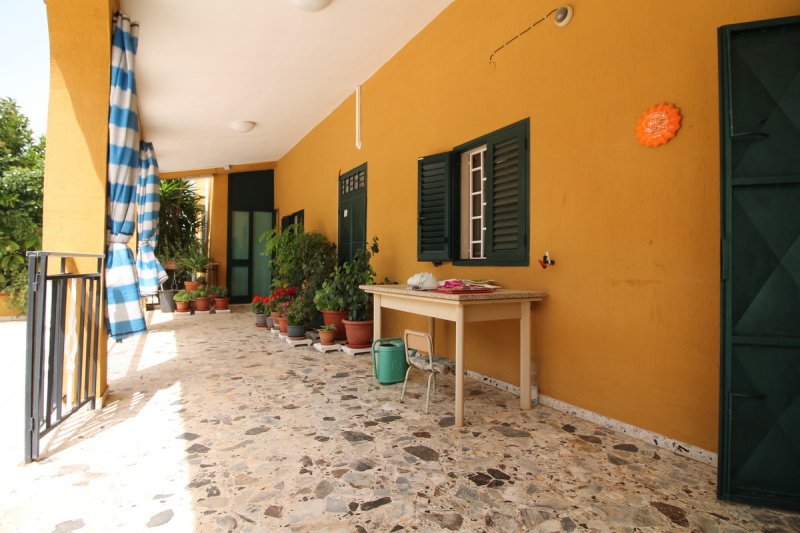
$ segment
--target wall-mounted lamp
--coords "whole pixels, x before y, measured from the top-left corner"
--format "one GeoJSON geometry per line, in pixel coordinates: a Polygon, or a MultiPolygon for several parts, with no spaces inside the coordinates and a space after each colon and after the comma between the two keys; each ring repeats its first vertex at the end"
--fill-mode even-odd
{"type": "Polygon", "coordinates": [[[555,25],[559,27],[563,27],[567,25],[571,20],[573,13],[573,9],[570,5],[566,5],[560,7],[556,9],[554,17],[554,21],[555,25]]]}
{"type": "Polygon", "coordinates": [[[251,131],[255,127],[256,123],[252,121],[241,120],[239,121],[230,122],[229,126],[231,130],[241,133],[245,133],[251,131]]]}
{"type": "Polygon", "coordinates": [[[303,11],[310,12],[316,12],[322,10],[330,4],[331,0],[290,0],[291,3],[297,8],[303,11]]]}
{"type": "Polygon", "coordinates": [[[524,35],[537,25],[545,20],[549,17],[554,15],[554,22],[557,27],[564,27],[571,21],[573,14],[573,8],[568,5],[564,5],[552,10],[542,18],[534,22],[529,26],[514,36],[494,50],[489,57],[489,63],[493,65],[493,59],[496,54],[520,37],[524,35]]]}

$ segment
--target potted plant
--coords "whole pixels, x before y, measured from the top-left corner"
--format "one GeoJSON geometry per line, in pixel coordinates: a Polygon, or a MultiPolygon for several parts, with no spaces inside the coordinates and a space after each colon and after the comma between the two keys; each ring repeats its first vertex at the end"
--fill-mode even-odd
{"type": "Polygon", "coordinates": [[[265,304],[265,297],[256,295],[252,297],[251,304],[251,308],[255,314],[256,318],[256,327],[266,327],[266,319],[264,314],[265,304]]]}
{"type": "Polygon", "coordinates": [[[347,285],[345,277],[341,275],[341,267],[335,267],[334,271],[330,279],[324,281],[319,289],[315,292],[314,299],[314,303],[316,307],[322,314],[324,324],[333,326],[337,339],[342,340],[345,338],[345,332],[342,320],[348,318],[349,312],[345,306],[345,294],[347,289],[347,285]]]}
{"type": "Polygon", "coordinates": [[[201,287],[191,293],[192,298],[194,302],[195,307],[195,311],[206,311],[210,310],[211,299],[207,291],[203,285],[201,287]]]}
{"type": "Polygon", "coordinates": [[[216,310],[220,311],[229,309],[229,291],[226,287],[220,286],[214,286],[209,289],[209,291],[213,298],[214,302],[214,306],[216,310]]]}
{"type": "Polygon", "coordinates": [[[378,253],[378,238],[374,236],[371,245],[357,251],[352,260],[337,267],[333,277],[336,284],[340,284],[345,289],[341,294],[345,306],[348,310],[348,319],[343,320],[348,348],[368,348],[371,344],[373,327],[372,312],[372,296],[360,289],[360,285],[373,284],[375,272],[369,263],[372,255],[378,253]]]}
{"type": "Polygon", "coordinates": [[[211,259],[202,252],[199,242],[195,242],[180,256],[177,259],[178,264],[188,270],[191,275],[191,281],[184,282],[186,290],[197,290],[200,283],[198,280],[198,273],[203,279],[205,276],[204,271],[211,259]]]}
{"type": "Polygon", "coordinates": [[[292,300],[287,309],[287,334],[292,339],[301,339],[305,337],[305,333],[311,322],[311,314],[313,310],[305,295],[301,294],[292,300]]]}
{"type": "Polygon", "coordinates": [[[189,306],[192,297],[189,291],[183,290],[179,290],[173,297],[174,303],[175,301],[176,312],[183,313],[190,312],[189,306]]]}
{"type": "Polygon", "coordinates": [[[320,337],[320,343],[325,346],[329,346],[334,344],[337,334],[336,326],[332,324],[326,324],[317,329],[320,337]]]}

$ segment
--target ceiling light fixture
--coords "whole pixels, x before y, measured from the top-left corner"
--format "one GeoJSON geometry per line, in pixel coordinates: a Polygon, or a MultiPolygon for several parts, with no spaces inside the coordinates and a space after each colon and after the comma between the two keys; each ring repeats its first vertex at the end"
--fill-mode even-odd
{"type": "Polygon", "coordinates": [[[303,11],[310,12],[315,12],[320,11],[326,7],[330,4],[331,0],[290,0],[293,5],[297,8],[303,11]]]}
{"type": "Polygon", "coordinates": [[[256,123],[252,121],[241,120],[235,121],[230,123],[229,126],[231,130],[241,133],[245,133],[251,131],[255,127],[256,123]]]}

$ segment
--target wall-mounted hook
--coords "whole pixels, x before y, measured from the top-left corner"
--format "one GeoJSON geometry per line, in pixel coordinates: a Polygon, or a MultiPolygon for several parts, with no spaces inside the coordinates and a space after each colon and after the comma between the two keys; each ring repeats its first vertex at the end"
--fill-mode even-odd
{"type": "Polygon", "coordinates": [[[549,251],[546,251],[541,259],[537,260],[542,268],[545,269],[549,266],[554,266],[556,263],[556,261],[550,257],[549,251]]]}

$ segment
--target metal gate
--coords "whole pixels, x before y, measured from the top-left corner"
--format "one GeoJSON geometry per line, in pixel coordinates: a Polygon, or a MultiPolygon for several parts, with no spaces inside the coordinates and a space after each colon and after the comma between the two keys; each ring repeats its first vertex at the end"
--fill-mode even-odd
{"type": "Polygon", "coordinates": [[[720,498],[800,510],[800,150],[800,17],[725,26],[719,29],[721,106],[723,268],[720,430],[718,489],[720,498]]]}
{"type": "Polygon", "coordinates": [[[100,326],[103,315],[101,307],[101,278],[104,259],[102,255],[37,251],[28,253],[28,286],[26,372],[26,412],[25,461],[29,463],[39,457],[39,440],[87,403],[95,407],[100,326]],[[80,273],[80,267],[88,268],[88,272],[80,273]]]}

